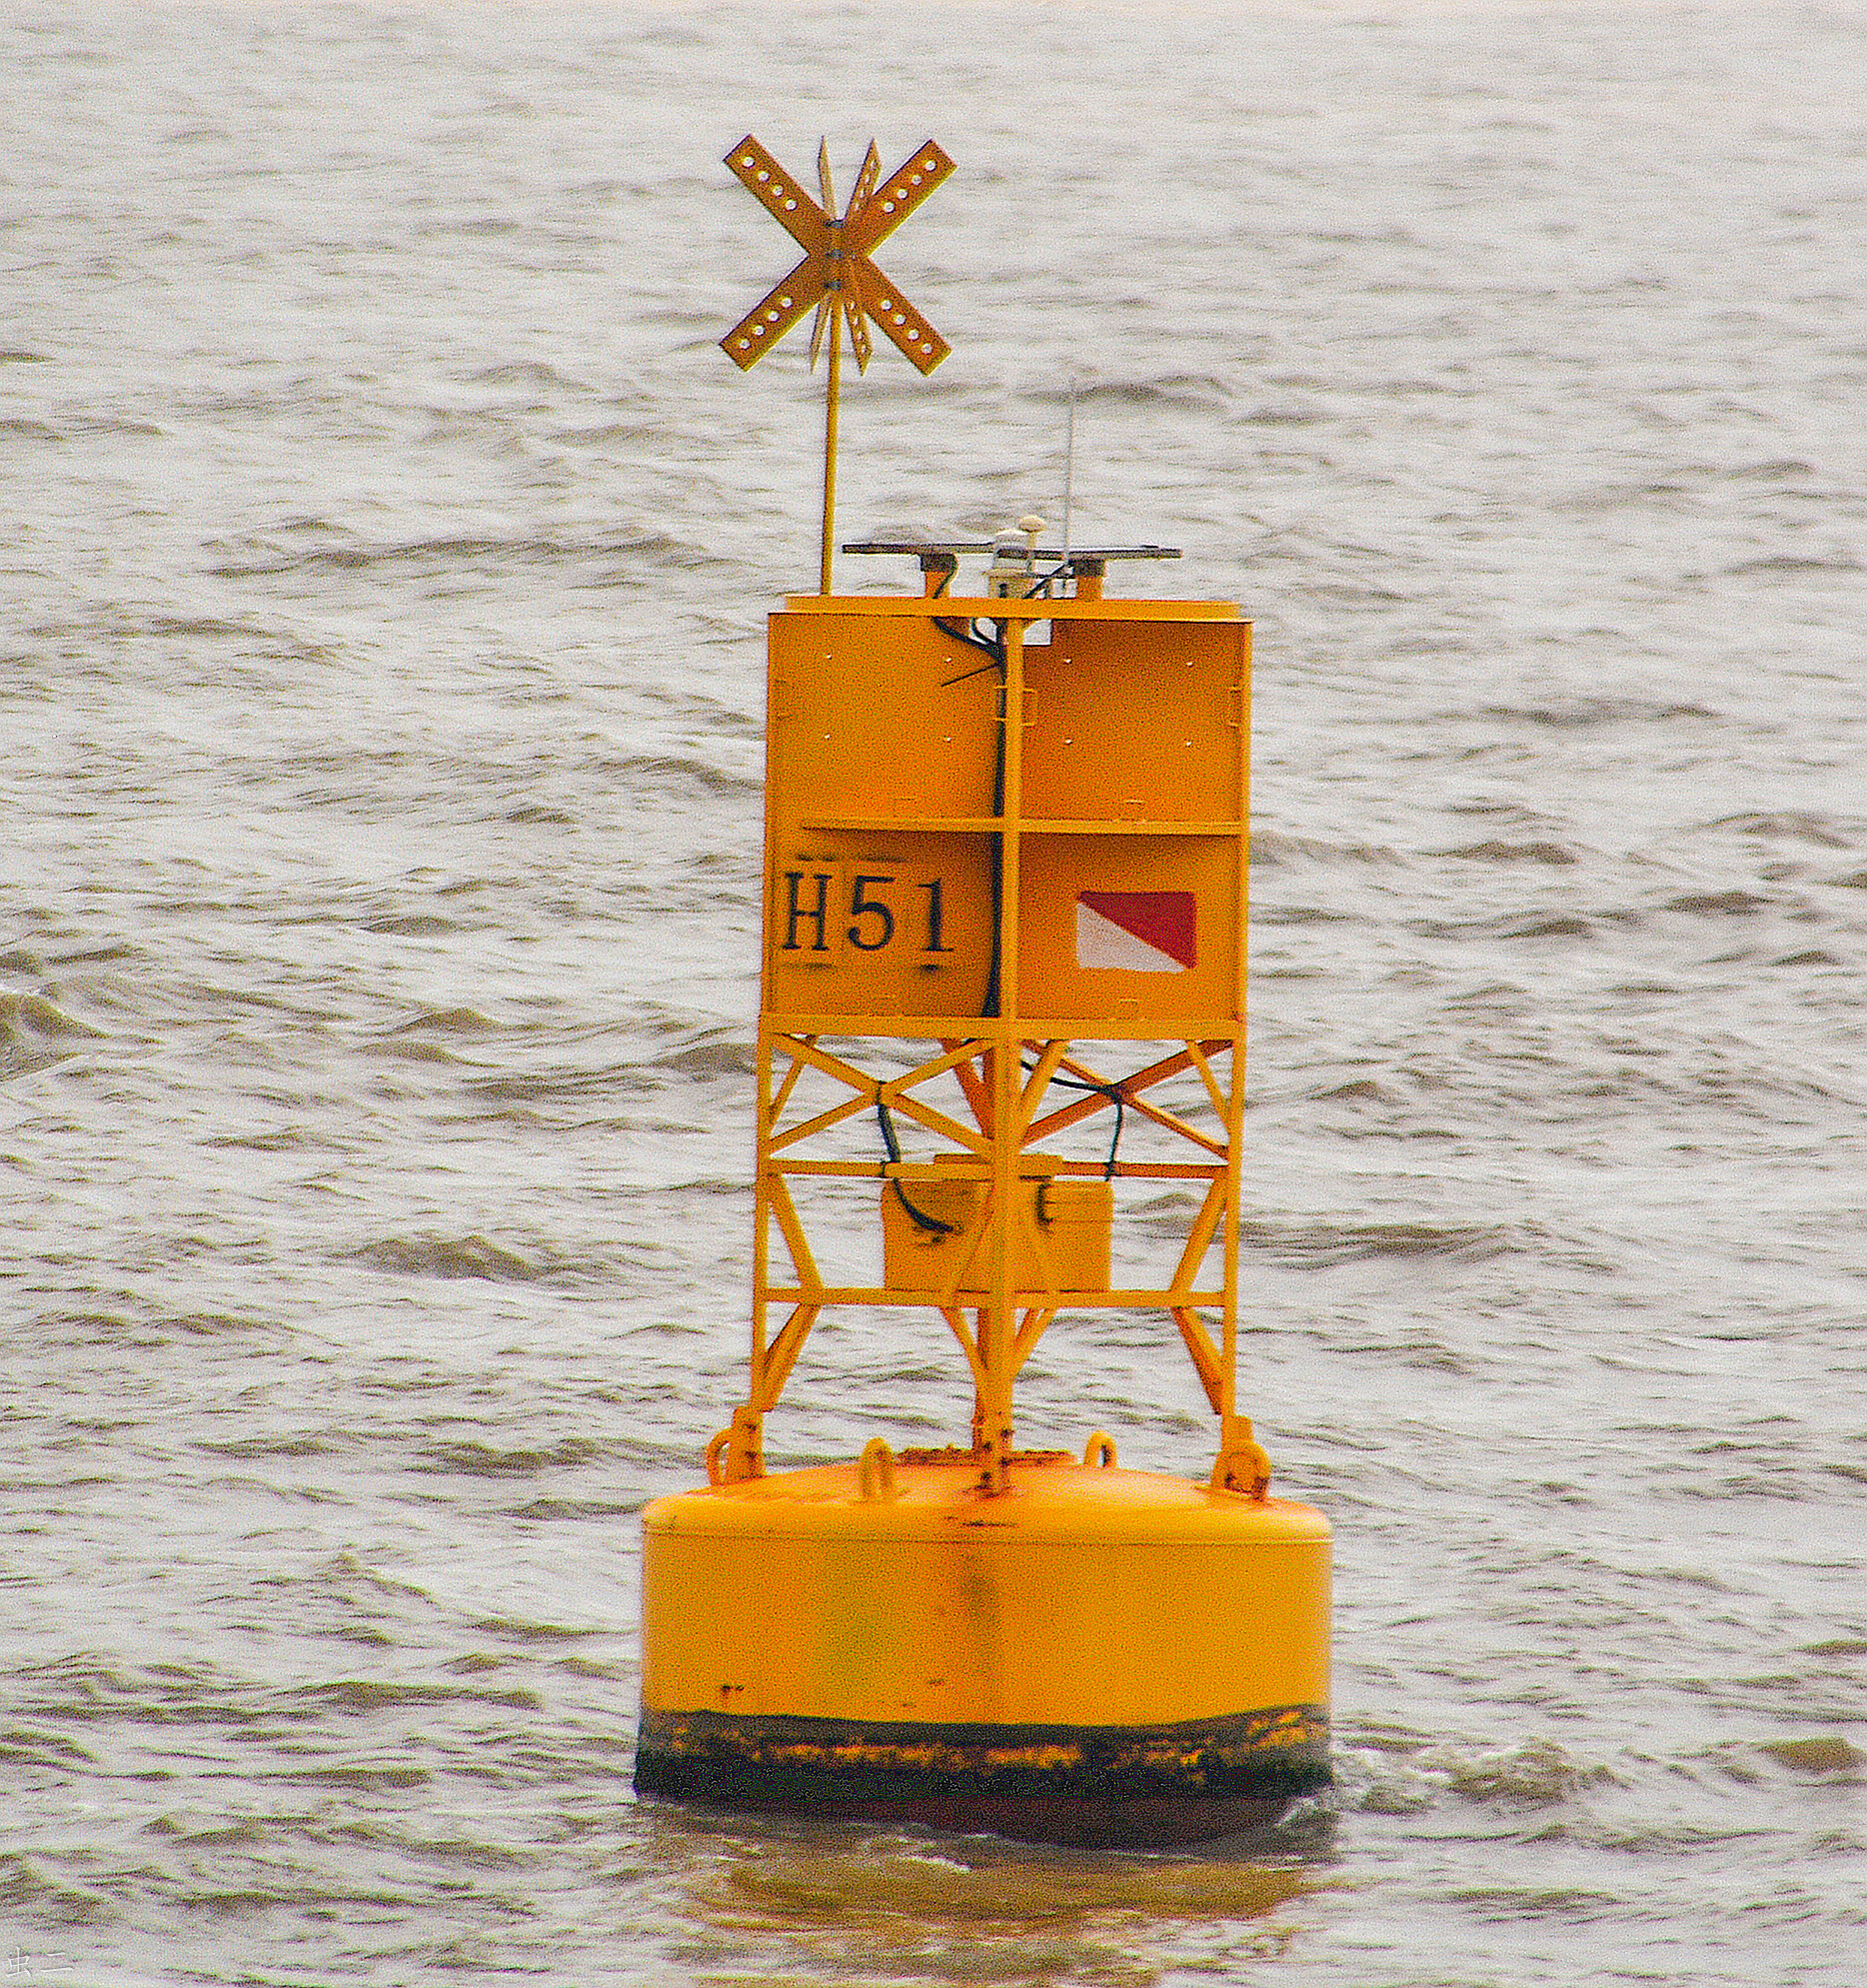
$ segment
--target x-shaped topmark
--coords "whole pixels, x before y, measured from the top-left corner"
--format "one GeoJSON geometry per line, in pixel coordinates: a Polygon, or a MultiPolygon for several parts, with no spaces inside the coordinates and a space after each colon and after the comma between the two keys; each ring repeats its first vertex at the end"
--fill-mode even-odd
{"type": "Polygon", "coordinates": [[[866,371],[873,351],[868,325],[873,320],[924,376],[947,357],[949,347],[873,262],[869,253],[954,171],[953,162],[932,141],[921,146],[896,173],[885,178],[872,142],[844,215],[837,216],[826,147],[819,149],[820,207],[750,134],[726,156],[730,169],[806,251],[804,258],[720,343],[741,370],[749,369],[813,307],[819,307],[812,348],[814,365],[835,313],[843,313],[860,370],[866,371]]]}

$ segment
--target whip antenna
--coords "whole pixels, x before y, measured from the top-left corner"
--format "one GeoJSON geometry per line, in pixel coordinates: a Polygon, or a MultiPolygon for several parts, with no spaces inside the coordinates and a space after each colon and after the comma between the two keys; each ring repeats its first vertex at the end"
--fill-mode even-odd
{"type": "Polygon", "coordinates": [[[1071,543],[1071,523],[1075,426],[1077,390],[1077,376],[1072,372],[1068,381],[1067,398],[1065,454],[1061,533],[1062,543],[1062,564],[1067,567],[1071,543]]]}

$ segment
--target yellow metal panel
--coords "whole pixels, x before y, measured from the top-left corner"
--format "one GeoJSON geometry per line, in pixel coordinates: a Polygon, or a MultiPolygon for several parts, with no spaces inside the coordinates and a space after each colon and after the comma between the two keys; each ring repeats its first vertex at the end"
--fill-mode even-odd
{"type": "Polygon", "coordinates": [[[873,142],[851,201],[847,218],[851,250],[864,254],[874,249],[954,172],[954,162],[932,140],[925,142],[885,183],[880,180],[879,161],[873,142]]]}
{"type": "Polygon", "coordinates": [[[903,832],[854,835],[798,832],[777,844],[767,918],[767,997],[769,1006],[784,1011],[917,1017],[976,1013],[983,1001],[990,951],[990,894],[986,843],[982,838],[903,832]]]}
{"type": "Polygon", "coordinates": [[[1227,838],[1083,838],[1025,836],[1021,862],[1020,986],[1025,1013],[1085,1023],[1151,1021],[1157,1034],[1188,1035],[1223,1026],[1237,1017],[1235,953],[1242,909],[1237,901],[1235,844],[1227,838]],[[1194,943],[1190,967],[1150,949],[1145,967],[1083,965],[1098,957],[1083,935],[1083,898],[1142,897],[1168,893],[1188,900],[1194,943]]]}
{"type": "Polygon", "coordinates": [[[784,277],[720,342],[723,348],[743,372],[750,369],[796,323],[824,297],[826,287],[820,266],[809,256],[784,277]]]}
{"type": "Polygon", "coordinates": [[[925,377],[937,367],[950,352],[949,345],[905,296],[899,286],[866,257],[856,257],[849,266],[860,306],[925,377]]]}
{"type": "MultiPolygon", "coordinates": [[[[1024,1040],[1041,1030],[1042,1022],[1027,1015],[1003,1019],[985,1019],[972,1012],[915,1013],[911,1026],[904,1025],[903,1011],[832,1011],[773,1007],[765,1017],[776,1031],[806,1033],[834,1028],[838,1034],[884,1038],[928,1039],[971,1035],[983,1040],[1024,1040]]],[[[1167,1032],[1154,1019],[1098,1019],[1092,1030],[1081,1031],[1106,1040],[1158,1041],[1167,1032]]],[[[1229,1022],[1191,1031],[1204,1037],[1242,1034],[1237,1025],[1229,1022]]]]}
{"type": "Polygon", "coordinates": [[[826,823],[848,818],[989,817],[992,813],[996,707],[995,675],[980,652],[941,632],[926,616],[893,623],[849,621],[813,611],[772,617],[768,747],[768,808],[775,823],[826,823]]]}
{"type": "Polygon", "coordinates": [[[1024,652],[1028,700],[1021,812],[1027,820],[1188,821],[1241,824],[1244,818],[1243,687],[1249,628],[1242,624],[1114,624],[1099,620],[1057,623],[1050,642],[1024,652]]]}

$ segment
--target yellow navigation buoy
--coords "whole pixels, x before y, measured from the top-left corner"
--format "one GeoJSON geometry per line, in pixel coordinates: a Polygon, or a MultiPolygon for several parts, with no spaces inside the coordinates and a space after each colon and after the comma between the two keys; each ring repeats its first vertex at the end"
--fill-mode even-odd
{"type": "MultiPolygon", "coordinates": [[[[771,620],[763,973],[749,1396],[708,1448],[708,1485],[651,1503],[644,1515],[644,1673],[636,1784],[646,1794],[912,1820],[1082,1844],[1184,1841],[1263,1821],[1328,1780],[1329,1526],[1312,1508],[1266,1495],[1271,1467],[1235,1401],[1245,994],[1249,627],[1234,604],[1105,598],[1108,560],[1170,556],[1165,548],[1043,549],[1041,520],[1024,519],[1022,544],[847,546],[920,558],[921,596],[796,596],[771,620]],[[1217,1420],[1217,1458],[1199,1480],[1121,1469],[1107,1435],[1090,1433],[1082,1457],[1014,1447],[1012,1383],[1040,1338],[1068,1313],[1150,1309],[1172,1320],[1217,1420]],[[768,1474],[763,1431],[820,1316],[842,1305],[892,1306],[949,1332],[971,1372],[975,1405],[969,1444],[895,1454],[878,1438],[847,1465],[768,1474]],[[1190,1207],[1171,1267],[1134,1282],[1126,1195],[1167,1185],[1190,1207]],[[860,1182],[875,1196],[880,1283],[823,1268],[860,1182]],[[992,553],[983,594],[950,594],[960,557],[992,553]],[[1132,1126],[1167,1156],[1133,1156],[1132,1126]]],[[[908,195],[866,167],[849,215],[805,242],[824,262],[865,200],[908,195]]],[[[729,160],[760,191],[780,169],[749,139],[729,160]]],[[[921,147],[930,179],[951,164],[921,147]]]]}

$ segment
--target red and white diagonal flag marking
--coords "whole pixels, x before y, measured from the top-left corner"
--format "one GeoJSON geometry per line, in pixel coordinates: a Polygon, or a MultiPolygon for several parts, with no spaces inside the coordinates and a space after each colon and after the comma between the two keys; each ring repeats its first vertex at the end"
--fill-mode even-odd
{"type": "Polygon", "coordinates": [[[1190,972],[1196,965],[1196,911],[1194,895],[1187,892],[1118,892],[1084,891],[1076,901],[1076,966],[1081,969],[1152,973],[1190,972]]]}

